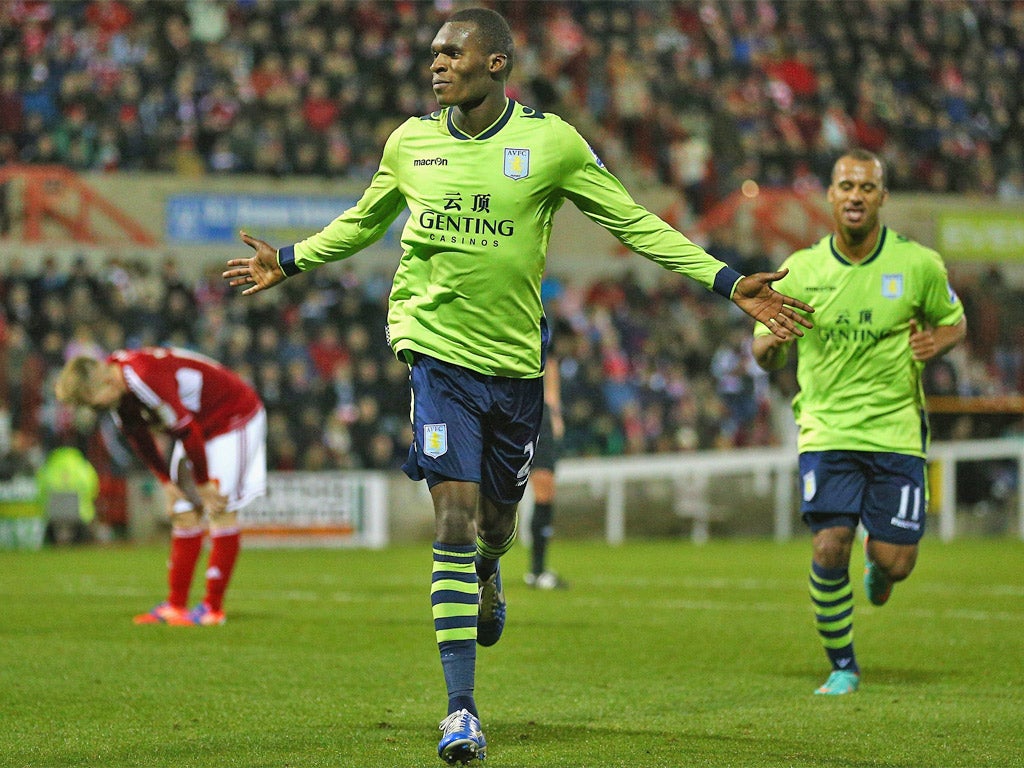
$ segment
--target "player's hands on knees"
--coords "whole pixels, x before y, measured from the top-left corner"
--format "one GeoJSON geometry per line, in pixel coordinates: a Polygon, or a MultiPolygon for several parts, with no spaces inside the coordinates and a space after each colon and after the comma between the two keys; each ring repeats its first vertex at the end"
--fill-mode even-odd
{"type": "Polygon", "coordinates": [[[220,493],[218,483],[212,479],[200,485],[197,485],[197,490],[205,511],[209,515],[218,515],[222,513],[226,510],[227,502],[227,497],[220,493]]]}
{"type": "Polygon", "coordinates": [[[804,302],[776,291],[771,287],[772,283],[783,278],[788,272],[788,268],[775,272],[762,272],[743,277],[737,282],[733,296],[734,303],[750,316],[764,324],[781,340],[788,341],[795,337],[804,335],[801,326],[805,328],[813,328],[813,322],[799,312],[814,313],[814,308],[804,302]]]}
{"type": "Polygon", "coordinates": [[[243,295],[248,295],[273,286],[287,278],[278,263],[277,250],[266,242],[253,237],[242,230],[240,234],[241,240],[254,250],[255,254],[249,258],[228,259],[227,268],[222,274],[232,287],[244,286],[243,295]]]}
{"type": "Polygon", "coordinates": [[[167,514],[172,517],[177,511],[175,508],[178,502],[183,501],[192,501],[186,493],[179,486],[172,482],[164,482],[163,487],[167,514]]]}

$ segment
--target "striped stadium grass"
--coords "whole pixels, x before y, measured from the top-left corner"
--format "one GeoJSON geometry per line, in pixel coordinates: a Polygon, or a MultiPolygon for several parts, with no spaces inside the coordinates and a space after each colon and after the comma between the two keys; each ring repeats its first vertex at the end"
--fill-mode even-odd
{"type": "MultiPolygon", "coordinates": [[[[653,766],[938,768],[1024,765],[1024,543],[1010,539],[973,539],[944,544],[926,538],[917,570],[883,609],[867,604],[860,583],[860,555],[855,556],[856,645],[864,676],[860,693],[839,699],[811,695],[828,671],[814,631],[806,588],[809,539],[783,544],[766,541],[632,541],[616,549],[599,542],[555,540],[551,557],[571,589],[551,592],[532,591],[521,582],[528,554],[518,546],[503,561],[510,620],[500,644],[478,651],[477,698],[489,745],[488,768],[653,766]]],[[[307,768],[350,766],[436,766],[437,723],[444,715],[443,679],[434,644],[428,594],[430,546],[426,543],[373,550],[244,550],[228,597],[228,624],[216,628],[133,627],[130,617],[162,599],[166,548],[126,546],[0,553],[0,766],[18,768],[98,767],[307,768]]]]}

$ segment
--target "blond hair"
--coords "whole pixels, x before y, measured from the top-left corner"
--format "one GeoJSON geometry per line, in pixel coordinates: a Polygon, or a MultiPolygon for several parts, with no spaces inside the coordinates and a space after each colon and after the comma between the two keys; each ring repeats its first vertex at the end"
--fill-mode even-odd
{"type": "Polygon", "coordinates": [[[102,382],[102,373],[103,363],[95,358],[84,356],[79,356],[73,358],[66,363],[60,372],[55,385],[55,393],[58,400],[64,403],[72,405],[88,405],[92,395],[102,382]]]}

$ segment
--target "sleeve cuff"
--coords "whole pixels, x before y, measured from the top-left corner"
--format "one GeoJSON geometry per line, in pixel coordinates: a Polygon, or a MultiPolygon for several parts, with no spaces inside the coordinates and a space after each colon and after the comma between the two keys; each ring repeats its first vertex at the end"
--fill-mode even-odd
{"type": "Polygon", "coordinates": [[[278,263],[286,277],[290,277],[298,274],[302,271],[295,262],[295,245],[289,245],[278,250],[278,263]]]}
{"type": "Polygon", "coordinates": [[[744,276],[741,273],[730,267],[724,265],[715,276],[712,290],[716,293],[728,299],[731,299],[737,282],[744,276]]]}

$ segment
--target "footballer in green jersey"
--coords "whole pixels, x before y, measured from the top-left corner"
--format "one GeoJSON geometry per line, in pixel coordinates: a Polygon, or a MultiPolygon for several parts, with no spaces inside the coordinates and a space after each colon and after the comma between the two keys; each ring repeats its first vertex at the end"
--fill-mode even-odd
{"type": "Polygon", "coordinates": [[[541,376],[545,333],[540,288],[554,214],[567,199],[633,250],[730,298],[739,275],[634,201],[574,128],[555,115],[545,114],[508,98],[496,120],[481,133],[471,137],[456,123],[457,108],[449,107],[405,122],[388,138],[379,170],[359,202],[318,233],[278,253],[283,272],[296,275],[325,262],[348,257],[381,236],[406,208],[410,213],[401,237],[402,253],[389,301],[388,338],[395,351],[411,350],[489,375],[528,378],[541,376]]]}
{"type": "Polygon", "coordinates": [[[489,375],[528,378],[541,376],[545,334],[540,288],[554,214],[567,198],[635,250],[712,288],[729,296],[739,275],[633,201],[573,127],[559,118],[507,99],[498,119],[481,134],[471,137],[458,127],[451,106],[424,117],[409,119],[392,134],[385,147],[380,168],[361,200],[319,233],[279,253],[280,266],[288,275],[352,254],[381,235],[402,211],[411,211],[401,237],[403,251],[390,296],[387,334],[394,351],[411,350],[489,375]]]}
{"type": "MultiPolygon", "coordinates": [[[[798,393],[792,403],[799,430],[798,445],[803,517],[814,535],[809,588],[818,634],[833,670],[816,694],[843,695],[858,690],[861,675],[853,647],[853,598],[849,567],[856,527],[865,526],[865,591],[871,603],[882,606],[889,598],[893,584],[908,577],[914,567],[925,526],[927,494],[925,458],[928,446],[928,428],[921,372],[925,362],[949,351],[966,333],[963,305],[950,285],[940,255],[880,224],[879,211],[888,196],[882,162],[871,152],[854,149],[836,160],[828,193],[836,231],[811,247],[794,253],[782,266],[791,270],[780,283],[786,291],[816,306],[815,328],[796,340],[798,393]]],[[[791,344],[771,332],[770,322],[756,326],[752,352],[762,368],[773,370],[785,365],[791,344]]]]}
{"type": "Polygon", "coordinates": [[[242,240],[256,252],[250,259],[229,259],[224,277],[246,295],[272,287],[285,278],[352,255],[381,237],[402,211],[411,213],[401,236],[402,252],[390,295],[387,331],[392,349],[410,364],[414,441],[404,469],[412,479],[426,479],[434,505],[435,533],[430,595],[434,629],[449,697],[437,755],[450,764],[482,759],[487,748],[474,696],[477,645],[492,646],[501,637],[507,611],[498,560],[516,540],[517,506],[527,485],[541,424],[546,327],[540,292],[553,216],[566,199],[634,251],[723,295],[756,320],[770,322],[779,341],[802,335],[813,307],[778,293],[771,286],[785,271],[742,276],[636,203],[573,127],[553,115],[543,114],[506,96],[506,81],[515,61],[512,34],[505,19],[490,9],[470,8],[455,12],[439,30],[430,46],[432,88],[440,108],[432,114],[407,120],[387,139],[379,169],[359,201],[318,233],[281,250],[242,232],[242,240]]]}
{"type": "MultiPolygon", "coordinates": [[[[924,457],[927,448],[923,426],[925,404],[921,375],[925,362],[914,358],[908,343],[912,325],[955,326],[963,316],[963,305],[948,283],[945,266],[937,253],[883,226],[874,249],[862,261],[852,262],[837,249],[834,234],[793,255],[782,264],[791,271],[779,284],[780,288],[815,305],[815,328],[799,340],[797,361],[799,390],[792,403],[799,428],[798,447],[800,451],[823,450],[889,451],[924,457]]],[[[770,334],[769,328],[759,324],[754,335],[770,334]]]]}

